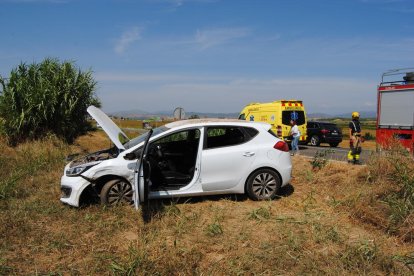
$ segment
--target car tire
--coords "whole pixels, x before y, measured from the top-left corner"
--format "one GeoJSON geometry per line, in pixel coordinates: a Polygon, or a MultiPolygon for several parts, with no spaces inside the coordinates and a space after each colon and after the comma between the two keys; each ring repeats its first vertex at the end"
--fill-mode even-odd
{"type": "Polygon", "coordinates": [[[329,143],[330,147],[336,147],[340,144],[338,143],[330,143],[330,145],[329,143]]]}
{"type": "Polygon", "coordinates": [[[124,204],[128,204],[128,205],[133,203],[133,194],[132,185],[128,181],[121,179],[113,179],[115,180],[108,181],[103,187],[100,193],[100,200],[102,205],[111,206],[121,205],[124,204]]]}
{"type": "Polygon", "coordinates": [[[310,139],[310,144],[313,146],[319,146],[320,144],[320,139],[317,135],[313,135],[310,139]]]}
{"type": "Polygon", "coordinates": [[[249,176],[246,185],[246,191],[248,196],[253,200],[270,200],[275,198],[281,186],[281,181],[278,175],[273,171],[269,169],[259,169],[249,176]]]}

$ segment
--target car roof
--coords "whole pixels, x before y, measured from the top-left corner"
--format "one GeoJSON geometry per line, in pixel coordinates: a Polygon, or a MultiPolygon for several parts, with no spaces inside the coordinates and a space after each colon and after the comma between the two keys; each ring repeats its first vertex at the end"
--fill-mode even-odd
{"type": "Polygon", "coordinates": [[[228,125],[249,126],[259,126],[267,128],[270,128],[270,125],[266,123],[260,122],[255,122],[247,121],[236,119],[226,119],[208,118],[205,118],[201,119],[193,119],[176,121],[165,125],[168,128],[174,128],[185,127],[194,126],[215,125],[228,125]]]}

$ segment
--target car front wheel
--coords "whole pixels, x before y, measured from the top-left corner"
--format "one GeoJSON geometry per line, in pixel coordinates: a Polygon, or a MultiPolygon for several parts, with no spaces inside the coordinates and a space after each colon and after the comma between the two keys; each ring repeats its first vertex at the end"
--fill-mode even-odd
{"type": "Polygon", "coordinates": [[[272,199],[276,197],[277,193],[281,186],[281,182],[278,176],[274,171],[267,169],[260,169],[252,174],[248,179],[246,189],[248,196],[253,200],[268,200],[272,199]]]}
{"type": "Polygon", "coordinates": [[[103,187],[100,193],[101,204],[109,206],[114,206],[124,204],[133,204],[133,192],[131,184],[125,180],[120,179],[116,179],[107,182],[103,187]]]}
{"type": "Polygon", "coordinates": [[[337,147],[339,143],[330,143],[330,145],[329,143],[330,147],[337,147]]]}
{"type": "Polygon", "coordinates": [[[310,144],[313,146],[319,146],[320,144],[320,139],[317,135],[313,135],[310,140],[310,144]]]}

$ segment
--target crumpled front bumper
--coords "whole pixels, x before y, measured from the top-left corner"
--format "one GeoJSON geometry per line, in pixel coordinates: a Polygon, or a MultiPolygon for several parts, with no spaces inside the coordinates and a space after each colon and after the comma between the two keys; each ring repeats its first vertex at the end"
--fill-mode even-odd
{"type": "Polygon", "coordinates": [[[68,204],[72,206],[79,207],[80,199],[80,197],[85,188],[91,184],[89,181],[79,176],[71,177],[69,177],[65,175],[63,175],[61,179],[61,192],[62,190],[60,201],[66,204],[68,204]]]}

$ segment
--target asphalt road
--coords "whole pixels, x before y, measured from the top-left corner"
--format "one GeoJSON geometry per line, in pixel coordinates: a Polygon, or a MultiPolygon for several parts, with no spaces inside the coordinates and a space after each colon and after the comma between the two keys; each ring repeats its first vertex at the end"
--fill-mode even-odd
{"type": "MultiPolygon", "coordinates": [[[[306,145],[306,146],[302,145],[300,147],[299,145],[300,152],[299,154],[304,156],[313,157],[315,156],[317,152],[326,154],[326,158],[330,160],[344,161],[347,162],[347,156],[349,149],[347,148],[341,148],[337,147],[333,148],[328,146],[320,146],[318,147],[306,145]]],[[[360,156],[360,160],[362,164],[366,163],[366,162],[373,152],[372,150],[368,150],[363,148],[360,156]]]]}

